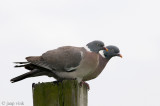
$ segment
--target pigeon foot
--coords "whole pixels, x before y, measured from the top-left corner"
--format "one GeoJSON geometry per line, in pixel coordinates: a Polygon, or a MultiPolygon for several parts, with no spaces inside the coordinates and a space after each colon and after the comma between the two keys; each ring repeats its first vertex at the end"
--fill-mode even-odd
{"type": "Polygon", "coordinates": [[[81,85],[86,85],[88,90],[90,90],[90,88],[89,84],[84,81],[81,81],[80,84],[81,88],[83,86],[81,85]]]}

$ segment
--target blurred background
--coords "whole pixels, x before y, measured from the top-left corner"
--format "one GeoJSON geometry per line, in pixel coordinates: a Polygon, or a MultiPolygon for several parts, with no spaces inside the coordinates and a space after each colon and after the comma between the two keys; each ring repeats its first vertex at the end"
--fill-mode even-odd
{"type": "Polygon", "coordinates": [[[40,77],[26,79],[22,81],[13,84],[10,83],[10,79],[28,71],[22,68],[15,69],[13,62],[18,61],[26,61],[24,57],[31,56],[36,56],[40,55],[48,50],[54,49],[58,47],[68,45],[81,47],[86,45],[89,42],[95,40],[102,40],[106,45],[115,45],[119,48],[123,57],[122,59],[117,57],[112,58],[107,65],[99,77],[88,82],[90,86],[88,106],[160,106],[160,39],[160,0],[79,0],[29,0],[25,1],[19,0],[4,0],[0,2],[0,59],[1,69],[0,79],[1,83],[0,92],[0,106],[2,105],[2,102],[23,102],[25,106],[32,106],[32,83],[55,81],[55,79],[44,76],[40,77]]]}

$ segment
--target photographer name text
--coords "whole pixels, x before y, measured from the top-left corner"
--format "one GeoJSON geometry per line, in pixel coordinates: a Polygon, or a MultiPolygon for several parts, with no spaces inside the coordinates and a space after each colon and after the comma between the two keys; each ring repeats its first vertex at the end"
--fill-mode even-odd
{"type": "Polygon", "coordinates": [[[3,106],[24,106],[24,102],[22,101],[15,101],[17,102],[9,101],[2,101],[1,104],[3,106]]]}

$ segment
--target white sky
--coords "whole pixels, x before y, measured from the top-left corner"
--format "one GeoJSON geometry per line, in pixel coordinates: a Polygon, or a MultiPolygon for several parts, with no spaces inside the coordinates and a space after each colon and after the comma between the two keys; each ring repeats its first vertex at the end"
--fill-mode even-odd
{"type": "Polygon", "coordinates": [[[88,82],[91,88],[89,92],[89,106],[160,106],[160,47],[159,49],[160,41],[160,0],[84,0],[44,0],[46,1],[38,0],[29,0],[25,1],[19,0],[0,0],[0,45],[1,53],[0,58],[1,68],[0,81],[1,79],[0,98],[0,106],[2,101],[9,102],[14,102],[23,101],[25,106],[32,106],[32,91],[31,87],[32,83],[50,81],[54,80],[52,78],[42,77],[27,79],[17,83],[11,84],[10,79],[28,71],[24,69],[15,69],[12,62],[17,61],[25,61],[26,56],[32,56],[40,55],[48,50],[57,48],[57,47],[66,45],[79,46],[83,46],[87,43],[93,40],[102,40],[107,45],[115,45],[119,47],[124,58],[123,59],[116,57],[111,60],[100,76],[96,79],[88,82]]]}

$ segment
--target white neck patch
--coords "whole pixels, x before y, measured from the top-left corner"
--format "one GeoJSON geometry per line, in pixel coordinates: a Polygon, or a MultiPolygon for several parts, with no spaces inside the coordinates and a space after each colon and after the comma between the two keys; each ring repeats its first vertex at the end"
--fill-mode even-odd
{"type": "Polygon", "coordinates": [[[99,53],[104,59],[105,57],[105,56],[102,49],[101,51],[100,49],[99,53]]]}
{"type": "Polygon", "coordinates": [[[87,51],[92,52],[88,47],[89,46],[86,46],[84,47],[87,51]]]}

